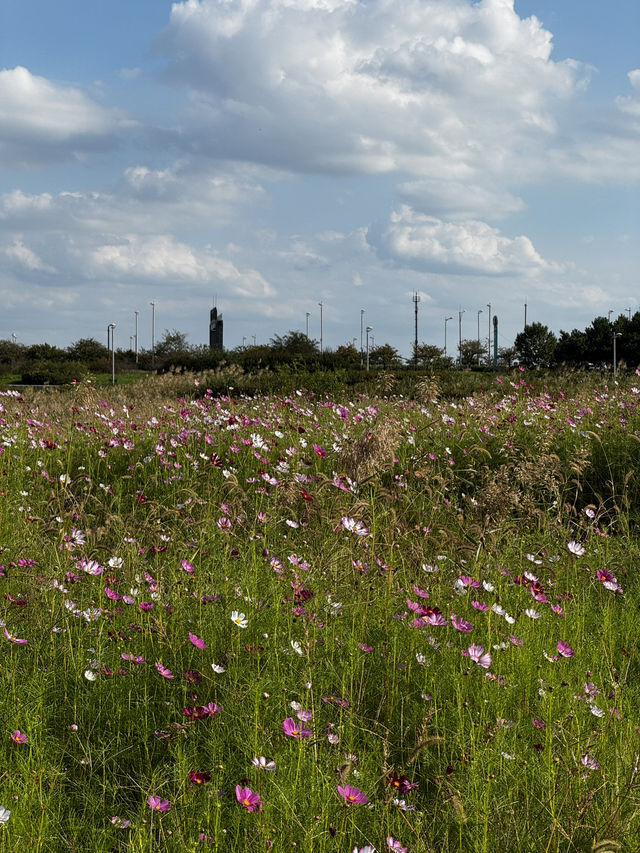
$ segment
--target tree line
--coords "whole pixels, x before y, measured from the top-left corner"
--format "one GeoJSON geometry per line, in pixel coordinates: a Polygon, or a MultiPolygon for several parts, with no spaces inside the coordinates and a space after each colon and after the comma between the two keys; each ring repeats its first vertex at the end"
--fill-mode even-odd
{"type": "MultiPolygon", "coordinates": [[[[234,364],[249,372],[262,369],[279,370],[354,370],[366,368],[367,355],[350,343],[320,352],[319,343],[297,330],[274,336],[268,344],[238,347],[228,350],[214,350],[205,345],[190,345],[185,334],[177,330],[166,330],[153,350],[141,349],[137,354],[131,349],[117,349],[113,355],[107,347],[93,338],[83,338],[64,348],[45,343],[28,346],[9,340],[0,340],[0,375],[19,375],[25,384],[59,384],[81,379],[89,373],[110,373],[113,365],[118,372],[184,370],[197,372],[216,368],[223,364],[234,364]]],[[[527,325],[516,337],[512,346],[499,348],[497,366],[507,369],[519,364],[529,368],[551,368],[561,365],[591,369],[608,369],[612,367],[615,336],[618,367],[640,365],[640,311],[629,317],[622,314],[612,321],[609,317],[599,316],[584,330],[562,331],[557,337],[546,325],[536,322],[527,325]]],[[[444,370],[456,368],[481,369],[493,366],[493,352],[487,352],[486,340],[464,340],[450,354],[435,345],[423,342],[413,347],[409,359],[403,358],[396,348],[387,343],[371,348],[368,355],[369,368],[373,370],[392,370],[408,367],[431,370],[444,370]]]]}

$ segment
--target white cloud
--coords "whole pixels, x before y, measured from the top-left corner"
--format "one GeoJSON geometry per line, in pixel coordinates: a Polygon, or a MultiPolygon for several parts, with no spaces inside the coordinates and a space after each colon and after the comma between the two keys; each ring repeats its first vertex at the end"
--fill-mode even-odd
{"type": "Polygon", "coordinates": [[[119,113],[101,107],[77,88],[55,84],[43,77],[34,75],[26,68],[18,66],[12,69],[0,69],[0,154],[5,165],[27,166],[78,155],[85,152],[114,148],[116,131],[132,124],[119,113]]]}
{"type": "Polygon", "coordinates": [[[31,271],[55,272],[54,268],[44,263],[34,251],[23,243],[21,239],[16,239],[12,244],[4,249],[5,255],[12,260],[16,261],[19,265],[31,271]]]}
{"type": "Polygon", "coordinates": [[[292,169],[375,174],[401,172],[466,182],[521,173],[523,160],[538,160],[540,141],[554,135],[560,106],[579,89],[582,71],[577,62],[551,60],[552,37],[534,17],[523,20],[515,13],[512,0],[418,0],[330,2],[326,0],[188,0],[173,5],[170,24],[156,46],[168,56],[167,80],[190,85],[195,126],[189,144],[213,155],[282,165],[292,169]]]}
{"type": "Polygon", "coordinates": [[[407,205],[402,205],[393,211],[386,227],[370,228],[369,239],[380,255],[396,264],[411,267],[422,271],[441,272],[457,275],[484,275],[489,276],[530,275],[551,269],[553,265],[543,259],[526,236],[519,236],[512,239],[504,236],[495,228],[482,221],[447,222],[435,217],[417,212],[407,205]]]}

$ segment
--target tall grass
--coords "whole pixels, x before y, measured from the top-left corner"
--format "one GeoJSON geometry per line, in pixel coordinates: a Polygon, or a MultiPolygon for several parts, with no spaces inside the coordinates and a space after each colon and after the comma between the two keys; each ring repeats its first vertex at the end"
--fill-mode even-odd
{"type": "Polygon", "coordinates": [[[2,395],[0,471],[0,805],[12,813],[0,827],[0,851],[185,851],[202,849],[338,851],[404,849],[414,851],[580,851],[624,847],[638,832],[638,714],[636,468],[639,392],[630,383],[607,389],[599,380],[544,389],[519,374],[471,396],[444,400],[436,381],[417,383],[408,394],[348,398],[298,394],[231,399],[176,375],[109,391],[79,385],[72,395],[2,395]]]}

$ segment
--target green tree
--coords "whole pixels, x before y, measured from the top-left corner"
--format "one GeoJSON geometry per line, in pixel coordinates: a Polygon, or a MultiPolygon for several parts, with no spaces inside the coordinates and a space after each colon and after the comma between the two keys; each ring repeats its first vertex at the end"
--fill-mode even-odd
{"type": "Polygon", "coordinates": [[[469,367],[480,364],[482,359],[486,356],[486,348],[476,339],[467,339],[461,341],[459,352],[460,358],[461,366],[465,367],[469,367]]]}
{"type": "Polygon", "coordinates": [[[554,364],[554,356],[557,340],[555,335],[546,325],[536,322],[526,326],[524,330],[517,335],[514,344],[517,356],[520,362],[529,368],[542,367],[548,367],[554,364]]]}
{"type": "Polygon", "coordinates": [[[415,342],[412,349],[412,362],[423,368],[441,368],[444,363],[444,350],[436,346],[422,342],[416,349],[415,342]]]}
{"type": "Polygon", "coordinates": [[[275,353],[282,354],[289,356],[314,356],[319,352],[317,342],[311,339],[304,333],[297,331],[289,331],[283,336],[275,335],[270,341],[270,347],[275,353]]]}
{"type": "Polygon", "coordinates": [[[370,350],[369,360],[370,366],[385,369],[402,366],[403,361],[397,349],[387,343],[370,350]]]}

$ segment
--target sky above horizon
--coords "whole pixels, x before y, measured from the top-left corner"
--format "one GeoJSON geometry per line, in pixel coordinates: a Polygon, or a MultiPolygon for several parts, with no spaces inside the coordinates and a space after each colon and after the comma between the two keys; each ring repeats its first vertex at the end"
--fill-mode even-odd
{"type": "Polygon", "coordinates": [[[377,344],[389,343],[408,356],[414,339],[413,293],[419,293],[419,340],[443,347],[446,326],[448,354],[454,354],[460,328],[464,339],[487,338],[491,314],[499,317],[499,346],[509,346],[526,321],[540,321],[556,332],[586,327],[595,316],[640,311],[637,289],[640,227],[640,4],[539,0],[145,0],[58,0],[7,0],[0,10],[0,338],[65,346],[87,336],[106,342],[108,323],[116,323],[116,347],[128,348],[139,311],[139,346],[150,349],[153,300],[157,341],[166,329],[183,331],[191,344],[208,343],[208,312],[215,301],[224,318],[226,348],[268,340],[295,329],[319,339],[321,301],[324,347],[360,342],[361,318],[377,344]]]}

